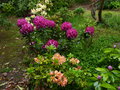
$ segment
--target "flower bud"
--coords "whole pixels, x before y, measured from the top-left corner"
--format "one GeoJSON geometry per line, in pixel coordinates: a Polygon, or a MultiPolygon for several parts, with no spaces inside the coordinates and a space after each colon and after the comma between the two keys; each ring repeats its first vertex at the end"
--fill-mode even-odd
{"type": "Polygon", "coordinates": [[[112,70],[114,68],[112,66],[108,66],[108,70],[112,70]]]}
{"type": "Polygon", "coordinates": [[[102,76],[98,76],[97,79],[100,80],[101,80],[102,76]]]}

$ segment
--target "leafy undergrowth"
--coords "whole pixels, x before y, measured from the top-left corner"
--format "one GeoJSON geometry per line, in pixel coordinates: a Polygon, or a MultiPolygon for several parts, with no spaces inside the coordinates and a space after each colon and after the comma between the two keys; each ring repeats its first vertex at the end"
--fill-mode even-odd
{"type": "MultiPolygon", "coordinates": [[[[75,56],[80,58],[79,59],[82,61],[82,66],[87,69],[88,68],[92,67],[93,68],[98,66],[97,64],[101,57],[103,57],[104,54],[103,53],[104,48],[114,47],[113,46],[115,43],[119,49],[120,47],[120,30],[119,26],[120,25],[116,26],[117,30],[112,27],[107,26],[109,25],[103,24],[96,25],[95,21],[93,20],[90,14],[90,11],[85,11],[87,12],[83,15],[74,17],[69,20],[71,22],[72,22],[74,28],[78,28],[76,29],[80,31],[78,32],[83,32],[85,27],[88,26],[95,26],[95,33],[93,37],[92,44],[88,47],[86,47],[86,49],[82,51],[79,50],[81,49],[77,49],[80,48],[80,46],[76,49],[73,49],[71,53],[74,53],[75,56]]],[[[120,13],[119,12],[109,11],[103,11],[103,16],[107,13],[109,14],[110,13],[114,16],[120,16],[120,13]]],[[[106,19],[108,18],[104,18],[104,20],[106,19]]],[[[116,22],[115,20],[112,22],[116,22]]]]}

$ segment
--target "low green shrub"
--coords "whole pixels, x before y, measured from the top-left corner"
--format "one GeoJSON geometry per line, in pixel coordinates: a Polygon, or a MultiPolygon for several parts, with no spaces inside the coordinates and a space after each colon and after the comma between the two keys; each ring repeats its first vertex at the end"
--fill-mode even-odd
{"type": "Polygon", "coordinates": [[[120,7],[120,1],[118,0],[105,0],[104,7],[104,9],[119,9],[120,7]]]}
{"type": "Polygon", "coordinates": [[[0,5],[1,13],[6,13],[4,14],[8,16],[9,15],[13,15],[14,13],[15,8],[14,7],[11,2],[7,2],[9,3],[3,3],[0,5]]]}
{"type": "Polygon", "coordinates": [[[109,7],[113,9],[120,9],[120,1],[114,1],[110,3],[109,7]]]}
{"type": "Polygon", "coordinates": [[[80,15],[85,13],[85,9],[83,8],[76,8],[74,11],[75,14],[80,15]]]}
{"type": "Polygon", "coordinates": [[[106,48],[104,51],[104,58],[103,56],[99,62],[99,65],[105,65],[103,66],[110,65],[115,66],[113,67],[117,69],[118,67],[120,70],[119,65],[120,67],[120,50],[116,48],[116,45],[114,45],[114,48],[106,48]]]}
{"type": "Polygon", "coordinates": [[[104,17],[104,21],[108,28],[110,28],[116,30],[120,30],[120,14],[114,14],[114,15],[111,13],[106,13],[105,15],[104,13],[103,19],[104,17]]]}
{"type": "Polygon", "coordinates": [[[116,90],[120,90],[117,88],[120,88],[119,86],[120,84],[119,85],[120,81],[119,82],[120,75],[119,77],[120,71],[119,70],[115,70],[112,66],[108,66],[107,68],[96,68],[96,69],[98,72],[98,74],[92,74],[95,76],[93,77],[88,78],[91,79],[91,82],[88,84],[93,86],[91,87],[95,87],[96,90],[102,90],[107,89],[116,90]]]}
{"type": "Polygon", "coordinates": [[[4,14],[0,14],[0,26],[7,28],[9,28],[12,24],[7,18],[4,14]]]}

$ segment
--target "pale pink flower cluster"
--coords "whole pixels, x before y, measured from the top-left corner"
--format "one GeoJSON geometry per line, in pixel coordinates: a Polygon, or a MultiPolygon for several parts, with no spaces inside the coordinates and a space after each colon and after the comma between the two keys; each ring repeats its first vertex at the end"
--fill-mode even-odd
{"type": "Polygon", "coordinates": [[[63,73],[59,72],[57,70],[55,71],[51,71],[50,73],[51,77],[50,77],[52,81],[52,82],[56,83],[61,86],[63,87],[67,85],[68,80],[67,79],[64,75],[63,73]]]}
{"type": "Polygon", "coordinates": [[[76,58],[71,58],[70,61],[72,64],[77,64],[81,62],[76,58]]]}
{"type": "MultiPolygon", "coordinates": [[[[57,53],[53,55],[52,59],[54,60],[58,60],[58,63],[59,65],[64,63],[65,61],[66,63],[66,59],[63,55],[62,57],[59,53],[57,53]]],[[[55,61],[54,64],[56,64],[55,61]]]]}

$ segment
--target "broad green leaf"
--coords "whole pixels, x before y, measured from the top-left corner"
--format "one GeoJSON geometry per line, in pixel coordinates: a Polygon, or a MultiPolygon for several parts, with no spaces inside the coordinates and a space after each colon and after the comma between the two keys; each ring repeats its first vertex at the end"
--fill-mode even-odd
{"type": "Polygon", "coordinates": [[[96,70],[102,72],[106,72],[106,69],[102,68],[96,68],[96,70]]]}
{"type": "Polygon", "coordinates": [[[118,76],[120,76],[120,71],[116,70],[114,70],[111,72],[118,76]]]}
{"type": "Polygon", "coordinates": [[[100,84],[99,83],[97,80],[94,84],[95,88],[96,87],[100,84]]]}
{"type": "Polygon", "coordinates": [[[36,79],[40,79],[42,77],[39,75],[37,75],[33,78],[36,79]]]}
{"type": "Polygon", "coordinates": [[[111,75],[112,82],[114,83],[115,79],[113,75],[111,75]]]}
{"type": "Polygon", "coordinates": [[[111,85],[107,83],[103,83],[102,85],[101,83],[101,87],[103,87],[109,89],[109,88],[115,90],[117,89],[111,85]]]}
{"type": "Polygon", "coordinates": [[[96,81],[98,79],[94,77],[90,77],[89,79],[93,81],[96,81]]]}
{"type": "Polygon", "coordinates": [[[108,77],[108,75],[106,74],[102,74],[103,77],[103,81],[107,81],[108,77]]]}
{"type": "Polygon", "coordinates": [[[104,50],[104,53],[109,53],[114,49],[110,48],[108,48],[104,50]]]}

